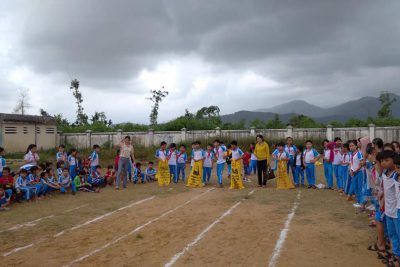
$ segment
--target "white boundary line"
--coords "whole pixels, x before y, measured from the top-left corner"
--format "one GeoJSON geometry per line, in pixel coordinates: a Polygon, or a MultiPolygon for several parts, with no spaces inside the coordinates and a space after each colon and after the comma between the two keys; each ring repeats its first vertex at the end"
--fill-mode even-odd
{"type": "Polygon", "coordinates": [[[179,205],[174,208],[167,211],[163,213],[157,217],[137,227],[130,232],[117,238],[110,242],[97,249],[94,250],[85,255],[78,258],[65,265],[63,267],[67,267],[71,266],[88,258],[99,252],[100,252],[109,247],[128,237],[141,230],[147,226],[157,221],[183,207],[187,205],[193,201],[199,198],[205,194],[215,189],[216,188],[211,188],[204,192],[179,205]]]}
{"type": "MultiPolygon", "coordinates": [[[[243,198],[243,199],[237,202],[226,211],[217,219],[213,222],[200,233],[192,242],[188,244],[179,252],[172,257],[169,262],[164,265],[164,267],[170,267],[174,265],[179,259],[182,256],[187,252],[201,240],[205,237],[206,233],[209,231],[222,220],[227,216],[231,214],[231,212],[245,200],[245,198],[243,198]]],[[[247,196],[249,196],[253,194],[255,190],[254,188],[251,192],[249,192],[247,196]]]]}
{"type": "MultiPolygon", "coordinates": [[[[35,220],[19,224],[4,230],[1,230],[0,233],[2,233],[8,231],[12,231],[17,230],[23,227],[31,227],[35,226],[37,222],[39,222],[43,220],[52,218],[55,216],[60,215],[58,214],[54,215],[54,214],[47,216],[36,219],[35,220]]],[[[85,204],[65,211],[62,214],[68,213],[75,210],[76,210],[88,205],[85,204]]]]}
{"type": "MultiPolygon", "coordinates": [[[[128,205],[115,210],[104,214],[95,218],[85,222],[85,223],[77,225],[68,229],[62,231],[52,236],[54,238],[61,236],[67,232],[70,231],[76,230],[82,227],[103,219],[112,215],[117,212],[140,204],[155,198],[155,196],[151,196],[151,197],[146,198],[130,204],[128,205]]],[[[44,239],[38,241],[25,246],[16,248],[8,252],[2,254],[4,255],[2,256],[6,257],[11,255],[15,253],[37,245],[42,242],[46,240],[44,239]]]]}
{"type": "Polygon", "coordinates": [[[291,222],[294,217],[296,210],[298,207],[301,195],[301,191],[299,191],[297,195],[297,197],[294,203],[290,213],[288,215],[285,225],[280,234],[279,238],[276,243],[273,253],[269,262],[269,267],[275,267],[277,263],[279,258],[285,241],[290,228],[290,226],[291,222]]]}

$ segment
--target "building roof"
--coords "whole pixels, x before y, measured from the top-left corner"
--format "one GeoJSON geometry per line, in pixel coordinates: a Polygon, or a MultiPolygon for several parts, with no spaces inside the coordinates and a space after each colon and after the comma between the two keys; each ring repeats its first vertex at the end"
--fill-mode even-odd
{"type": "Polygon", "coordinates": [[[13,122],[17,123],[20,122],[33,124],[37,124],[54,125],[56,124],[55,118],[50,116],[40,116],[28,115],[12,114],[0,113],[0,123],[9,122],[13,122]]]}

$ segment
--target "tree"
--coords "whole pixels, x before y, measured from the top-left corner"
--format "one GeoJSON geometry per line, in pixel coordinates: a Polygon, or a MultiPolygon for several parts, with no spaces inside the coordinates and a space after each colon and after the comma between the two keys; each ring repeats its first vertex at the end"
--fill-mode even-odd
{"type": "Polygon", "coordinates": [[[388,118],[392,117],[391,105],[396,101],[396,98],[391,94],[388,92],[384,91],[380,94],[379,98],[381,105],[380,109],[378,112],[378,118],[388,118]]]}
{"type": "Polygon", "coordinates": [[[281,129],[286,127],[284,123],[280,120],[280,118],[278,114],[275,114],[275,115],[274,119],[271,120],[266,123],[266,128],[269,129],[281,129]]]}
{"type": "Polygon", "coordinates": [[[20,89],[19,99],[18,97],[17,103],[14,109],[14,113],[25,115],[26,114],[26,110],[31,107],[31,106],[29,102],[29,89],[22,89],[21,91],[20,89]]]}
{"type": "Polygon", "coordinates": [[[78,109],[77,107],[77,116],[75,124],[77,126],[85,125],[88,124],[88,116],[84,113],[84,109],[82,105],[83,101],[82,93],[81,93],[79,89],[80,83],[77,79],[75,79],[71,81],[70,88],[73,92],[73,95],[75,98],[78,109]]]}
{"type": "Polygon", "coordinates": [[[158,114],[159,106],[162,101],[169,93],[168,91],[164,91],[164,85],[161,89],[155,90],[150,90],[150,93],[153,95],[149,98],[146,98],[149,100],[154,103],[153,104],[152,109],[150,115],[150,124],[153,125],[157,125],[158,114]]]}
{"type": "Polygon", "coordinates": [[[107,116],[106,116],[105,112],[99,112],[95,111],[94,115],[91,118],[92,124],[103,124],[107,126],[111,126],[112,125],[112,121],[111,120],[107,120],[107,116]]]}
{"type": "Polygon", "coordinates": [[[251,121],[250,125],[253,127],[258,128],[256,129],[261,129],[265,128],[265,123],[259,119],[254,119],[256,120],[251,121]]]}
{"type": "Polygon", "coordinates": [[[289,120],[289,124],[296,128],[315,128],[320,126],[315,120],[305,115],[295,115],[289,120]]]}
{"type": "Polygon", "coordinates": [[[47,111],[41,108],[39,110],[40,115],[43,116],[51,116],[47,111]]]}

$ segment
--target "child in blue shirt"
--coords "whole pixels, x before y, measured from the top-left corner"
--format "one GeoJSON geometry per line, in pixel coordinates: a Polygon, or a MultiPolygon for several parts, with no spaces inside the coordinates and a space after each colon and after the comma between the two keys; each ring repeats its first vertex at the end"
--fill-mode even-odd
{"type": "Polygon", "coordinates": [[[15,188],[17,193],[18,194],[22,193],[23,197],[27,202],[35,197],[35,188],[30,186],[27,178],[28,174],[27,170],[25,169],[20,169],[19,176],[16,180],[15,184],[15,188]]]}
{"type": "Polygon", "coordinates": [[[57,163],[61,161],[66,162],[67,162],[68,155],[67,154],[65,151],[65,147],[64,145],[60,145],[58,148],[58,152],[56,154],[56,161],[57,163]]]}
{"type": "Polygon", "coordinates": [[[306,175],[308,183],[308,188],[316,189],[315,182],[316,184],[315,167],[315,163],[319,160],[320,156],[320,155],[313,147],[313,143],[311,140],[307,140],[306,143],[306,148],[304,152],[303,153],[303,160],[304,164],[306,167],[306,175]]]}
{"type": "Polygon", "coordinates": [[[76,194],[76,187],[74,182],[70,176],[69,174],[69,170],[68,168],[64,168],[62,172],[62,175],[58,178],[58,182],[60,186],[60,191],[63,195],[70,187],[73,196],[74,195],[76,194]]]}
{"type": "Polygon", "coordinates": [[[0,147],[0,176],[2,176],[3,168],[6,167],[6,161],[4,157],[4,155],[5,151],[3,147],[0,147]]]}
{"type": "Polygon", "coordinates": [[[151,161],[150,160],[148,167],[145,171],[146,180],[149,182],[153,182],[155,180],[156,172],[157,172],[155,168],[153,167],[154,163],[151,161]]]}
{"type": "Polygon", "coordinates": [[[139,162],[137,162],[135,167],[134,170],[134,181],[133,181],[135,185],[138,181],[140,177],[140,179],[142,184],[145,183],[145,175],[146,174],[142,173],[141,168],[141,163],[139,162]]]}
{"type": "Polygon", "coordinates": [[[77,160],[76,158],[77,154],[77,150],[73,148],[72,148],[68,157],[69,172],[71,177],[74,179],[77,174],[77,160]]]}
{"type": "Polygon", "coordinates": [[[182,173],[182,181],[185,182],[185,167],[188,159],[186,151],[186,146],[181,144],[179,153],[177,155],[177,181],[179,181],[180,176],[182,173]]]}
{"type": "Polygon", "coordinates": [[[168,151],[167,152],[167,156],[169,168],[171,179],[172,179],[174,183],[176,183],[178,182],[177,173],[177,156],[176,145],[175,143],[171,143],[168,151]]]}
{"type": "Polygon", "coordinates": [[[93,151],[91,155],[90,156],[90,166],[91,172],[96,171],[96,168],[99,164],[99,158],[100,146],[96,144],[94,145],[93,146],[93,151]]]}
{"type": "Polygon", "coordinates": [[[95,168],[95,171],[92,171],[91,174],[90,180],[87,181],[93,186],[96,187],[101,187],[106,186],[106,181],[104,177],[102,176],[101,171],[101,165],[97,165],[95,168]]]}
{"type": "Polygon", "coordinates": [[[35,194],[39,199],[46,194],[45,193],[46,188],[42,185],[40,177],[40,172],[38,167],[36,166],[34,166],[30,169],[31,173],[32,174],[29,174],[27,179],[28,183],[31,187],[35,188],[35,194]]]}

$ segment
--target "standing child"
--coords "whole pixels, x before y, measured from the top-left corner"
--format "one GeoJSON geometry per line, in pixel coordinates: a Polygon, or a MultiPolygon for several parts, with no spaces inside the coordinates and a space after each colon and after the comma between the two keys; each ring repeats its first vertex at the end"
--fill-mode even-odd
{"type": "Polygon", "coordinates": [[[206,155],[203,149],[201,149],[201,142],[199,141],[195,141],[194,144],[194,148],[192,151],[191,157],[193,160],[193,167],[191,171],[191,173],[188,179],[187,186],[194,187],[201,187],[206,185],[202,183],[203,171],[203,161],[206,155]]]}
{"type": "Polygon", "coordinates": [[[227,167],[228,177],[230,180],[232,172],[232,167],[231,163],[232,159],[232,151],[231,146],[229,143],[226,147],[225,157],[226,159],[227,167]]]}
{"type": "Polygon", "coordinates": [[[251,153],[250,164],[250,173],[254,173],[252,174],[255,175],[257,171],[257,158],[254,152],[255,148],[255,143],[251,143],[250,148],[251,153]]]}
{"type": "Polygon", "coordinates": [[[345,195],[348,195],[351,183],[351,177],[349,174],[349,168],[351,156],[351,154],[349,150],[349,145],[350,144],[347,143],[343,144],[342,153],[342,158],[340,168],[341,179],[344,185],[344,191],[343,191],[345,195]]]}
{"type": "Polygon", "coordinates": [[[226,161],[224,157],[224,154],[226,150],[223,146],[222,147],[219,139],[215,140],[213,144],[214,146],[214,152],[216,159],[217,163],[216,174],[218,182],[218,187],[222,187],[223,186],[222,181],[222,177],[225,164],[226,161]]]}
{"type": "Polygon", "coordinates": [[[62,175],[58,178],[58,182],[60,186],[60,191],[63,195],[70,187],[72,195],[75,195],[76,193],[76,187],[74,182],[70,176],[69,174],[69,170],[68,168],[64,168],[62,172],[62,175]]]}
{"type": "Polygon", "coordinates": [[[336,179],[337,190],[338,188],[339,192],[343,192],[344,188],[343,182],[341,177],[342,177],[341,173],[340,172],[340,166],[342,158],[342,141],[340,137],[336,137],[334,140],[334,149],[333,147],[334,157],[332,162],[332,166],[333,168],[332,170],[334,175],[336,179]]]}
{"type": "Polygon", "coordinates": [[[101,149],[99,145],[95,144],[94,146],[93,144],[93,150],[89,158],[90,164],[91,173],[93,171],[96,171],[96,168],[99,164],[99,153],[101,149]]]}
{"type": "Polygon", "coordinates": [[[294,180],[295,184],[296,187],[301,186],[299,185],[304,186],[304,171],[305,167],[303,159],[303,146],[299,145],[297,148],[296,152],[295,163],[295,176],[294,180]]]}
{"type": "Polygon", "coordinates": [[[332,163],[334,159],[334,157],[333,144],[328,141],[327,139],[323,141],[324,152],[323,150],[323,160],[324,172],[327,185],[327,189],[329,189],[333,190],[333,168],[332,163]]]}
{"type": "Polygon", "coordinates": [[[185,168],[187,160],[186,146],[181,144],[179,153],[177,156],[177,180],[178,182],[181,174],[182,176],[182,181],[185,182],[185,168]]]}
{"type": "Polygon", "coordinates": [[[167,150],[168,167],[169,165],[170,176],[174,183],[176,183],[178,182],[177,173],[177,156],[176,145],[175,143],[171,143],[168,152],[167,150]]]}
{"type": "MultiPolygon", "coordinates": [[[[362,165],[363,157],[362,153],[358,149],[356,140],[351,140],[353,141],[349,141],[349,147],[351,152],[350,163],[350,170],[349,170],[351,178],[351,185],[349,195],[350,195],[354,192],[356,196],[357,203],[353,206],[357,207],[361,207],[362,206],[363,198],[362,190],[363,176],[362,165]]],[[[352,200],[350,196],[348,200],[352,200]]]]}
{"type": "Polygon", "coordinates": [[[65,147],[64,145],[60,145],[58,148],[58,152],[56,154],[56,161],[57,163],[61,161],[66,162],[67,162],[68,155],[67,154],[65,151],[65,147]]]}
{"type": "Polygon", "coordinates": [[[246,182],[250,182],[248,176],[251,175],[250,165],[250,161],[251,155],[250,156],[251,151],[247,152],[246,150],[243,155],[243,161],[244,175],[244,179],[242,179],[246,182]]]}
{"type": "Polygon", "coordinates": [[[4,157],[4,155],[5,151],[3,147],[0,147],[0,176],[2,176],[3,168],[6,167],[6,161],[4,157]]]}
{"type": "Polygon", "coordinates": [[[207,147],[207,152],[206,150],[203,166],[203,184],[209,184],[210,182],[212,170],[213,162],[214,158],[213,147],[211,144],[208,144],[207,147]]]}
{"type": "Polygon", "coordinates": [[[306,143],[306,149],[303,153],[303,159],[304,163],[303,163],[306,167],[306,173],[308,184],[308,188],[316,189],[315,182],[316,182],[315,169],[315,163],[319,160],[320,156],[320,155],[313,147],[313,143],[311,140],[307,140],[306,143]]]}
{"type": "Polygon", "coordinates": [[[155,155],[158,160],[158,169],[157,178],[159,186],[167,186],[170,184],[171,180],[168,163],[166,148],[167,144],[164,140],[163,142],[160,143],[160,148],[157,150],[155,155]]]}
{"type": "Polygon", "coordinates": [[[146,179],[149,182],[153,182],[155,179],[156,173],[156,169],[152,166],[155,164],[151,161],[150,160],[148,167],[145,171],[146,179]]]}
{"type": "Polygon", "coordinates": [[[285,152],[289,154],[289,161],[287,161],[287,172],[289,175],[290,169],[294,180],[295,174],[295,158],[297,150],[297,148],[293,143],[293,138],[291,137],[287,137],[286,139],[286,143],[284,148],[285,152]]]}
{"type": "Polygon", "coordinates": [[[278,161],[277,172],[277,189],[291,189],[295,188],[295,187],[289,179],[287,169],[287,164],[290,160],[290,156],[288,152],[285,151],[285,144],[282,142],[277,144],[277,150],[273,155],[274,159],[278,161]]]}
{"type": "Polygon", "coordinates": [[[73,148],[70,151],[70,155],[68,157],[69,172],[72,178],[74,179],[77,174],[77,158],[76,160],[77,150],[73,148]]]}
{"type": "Polygon", "coordinates": [[[241,174],[241,161],[243,157],[243,152],[238,146],[237,141],[232,141],[230,145],[231,147],[231,156],[232,162],[231,160],[232,171],[230,185],[230,189],[242,189],[244,188],[242,179],[241,174]]]}

